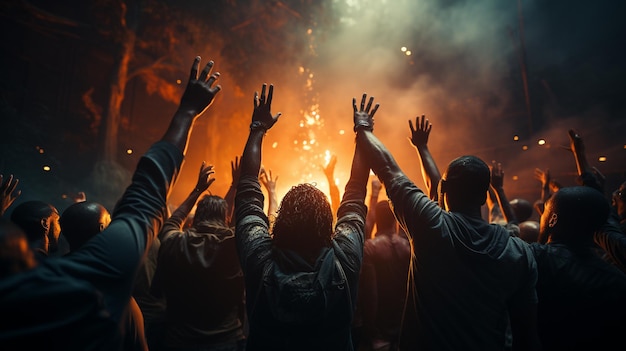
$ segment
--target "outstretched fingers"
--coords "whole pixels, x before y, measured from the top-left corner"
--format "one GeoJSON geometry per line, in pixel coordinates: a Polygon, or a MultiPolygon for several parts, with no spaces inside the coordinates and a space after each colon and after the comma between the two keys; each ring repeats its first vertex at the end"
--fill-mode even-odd
{"type": "Polygon", "coordinates": [[[196,80],[198,76],[198,72],[199,64],[201,60],[201,58],[200,56],[196,56],[192,65],[191,71],[190,74],[190,81],[196,80]]]}

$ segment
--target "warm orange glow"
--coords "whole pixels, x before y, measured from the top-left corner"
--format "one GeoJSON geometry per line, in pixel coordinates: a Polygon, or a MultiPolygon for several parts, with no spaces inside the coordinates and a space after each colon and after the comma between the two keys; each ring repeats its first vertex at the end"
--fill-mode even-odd
{"type": "Polygon", "coordinates": [[[607,161],[607,157],[603,156],[600,156],[598,159],[599,162],[605,162],[607,161]]]}
{"type": "Polygon", "coordinates": [[[43,168],[43,170],[47,172],[51,170],[51,167],[47,165],[44,165],[43,168]]]}

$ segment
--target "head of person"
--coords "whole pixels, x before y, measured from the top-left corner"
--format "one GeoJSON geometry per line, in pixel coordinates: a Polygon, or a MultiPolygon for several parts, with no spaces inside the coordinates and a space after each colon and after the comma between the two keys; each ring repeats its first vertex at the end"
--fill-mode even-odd
{"type": "Polygon", "coordinates": [[[64,236],[68,242],[70,247],[70,251],[75,251],[96,235],[104,230],[110,224],[111,220],[110,214],[104,206],[98,203],[85,201],[72,204],[68,208],[63,211],[60,220],[61,229],[64,236]]]}
{"type": "Polygon", "coordinates": [[[549,241],[567,243],[573,245],[587,245],[593,243],[593,234],[598,229],[606,222],[610,212],[610,206],[603,194],[596,190],[585,186],[574,186],[570,187],[564,187],[552,195],[546,203],[540,222],[540,236],[549,238],[549,241]]]}
{"type": "Polygon", "coordinates": [[[626,220],[626,180],[612,193],[612,205],[615,209],[621,220],[626,220]]]}
{"type": "Polygon", "coordinates": [[[314,186],[310,184],[300,184],[291,188],[282,199],[273,229],[273,242],[277,248],[294,251],[308,259],[314,259],[322,248],[330,246],[333,233],[332,228],[333,216],[330,204],[325,194],[314,186]]]}
{"type": "Polygon", "coordinates": [[[11,215],[11,221],[20,227],[24,232],[31,246],[35,246],[43,251],[48,252],[51,246],[57,246],[60,233],[59,214],[56,208],[52,205],[45,202],[33,200],[24,202],[15,207],[11,215]]]}
{"type": "Polygon", "coordinates": [[[487,164],[476,156],[466,155],[457,158],[450,162],[441,179],[439,185],[439,198],[443,207],[447,210],[452,211],[465,212],[470,211],[472,212],[479,211],[481,206],[486,203],[487,194],[490,184],[490,170],[487,164]]]}
{"type": "Polygon", "coordinates": [[[30,269],[36,266],[37,262],[33,252],[29,245],[27,238],[24,232],[21,228],[10,221],[5,219],[0,219],[0,279],[22,271],[30,269]]]}
{"type": "Polygon", "coordinates": [[[534,209],[532,204],[528,201],[524,199],[520,198],[514,198],[509,202],[512,209],[517,219],[520,223],[528,220],[532,215],[534,209]]]}
{"type": "Polygon", "coordinates": [[[391,235],[397,232],[397,224],[395,216],[388,201],[386,200],[382,200],[377,202],[375,206],[375,219],[377,230],[377,236],[379,233],[383,234],[387,234],[391,235]]]}
{"type": "Polygon", "coordinates": [[[539,222],[533,221],[524,221],[519,224],[519,231],[520,229],[519,237],[523,240],[529,243],[537,242],[539,237],[539,231],[540,227],[539,222]]]}
{"type": "Polygon", "coordinates": [[[192,226],[196,226],[202,223],[212,223],[223,226],[226,225],[228,204],[224,198],[214,195],[205,195],[197,204],[195,214],[193,215],[192,226]]]}

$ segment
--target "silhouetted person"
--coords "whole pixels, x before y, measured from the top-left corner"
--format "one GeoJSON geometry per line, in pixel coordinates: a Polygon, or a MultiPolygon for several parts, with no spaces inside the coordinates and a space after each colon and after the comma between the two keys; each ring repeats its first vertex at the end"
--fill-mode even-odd
{"type": "Polygon", "coordinates": [[[163,341],[164,350],[210,350],[243,351],[245,346],[243,319],[244,281],[237,254],[234,233],[234,229],[227,225],[227,203],[223,198],[215,195],[206,195],[198,201],[199,197],[208,189],[215,179],[210,176],[214,173],[212,165],[206,166],[203,161],[196,185],[184,201],[165,222],[159,236],[161,246],[159,251],[156,270],[151,289],[156,296],[164,296],[166,300],[166,311],[167,325],[163,341]],[[183,230],[183,223],[195,205],[196,209],[191,227],[183,230]]]}
{"type": "MultiPolygon", "coordinates": [[[[269,230],[269,220],[264,211],[264,198],[258,178],[261,161],[261,151],[263,136],[275,123],[280,115],[273,116],[270,109],[273,95],[273,85],[267,91],[264,83],[260,96],[256,92],[250,132],[241,161],[241,173],[235,203],[237,245],[246,286],[246,304],[249,321],[249,333],[246,350],[352,350],[350,331],[355,306],[358,280],[362,261],[366,208],[364,202],[369,171],[359,153],[355,152],[351,172],[338,213],[334,232],[331,207],[324,193],[310,184],[300,184],[291,188],[283,199],[271,234],[269,230]]],[[[371,109],[371,101],[367,108],[362,105],[359,111],[353,102],[355,122],[362,120],[371,127],[376,108],[371,109]]]]}
{"type": "Polygon", "coordinates": [[[130,184],[112,212],[112,220],[109,226],[77,251],[65,257],[42,260],[37,266],[9,276],[0,281],[0,344],[3,350],[45,349],[56,350],[118,350],[122,349],[121,330],[134,282],[135,275],[147,248],[157,233],[166,215],[166,201],[170,188],[174,183],[183,161],[192,127],[198,116],[208,108],[221,87],[213,85],[219,74],[209,74],[214,63],[210,61],[198,76],[200,57],[196,57],[192,66],[189,82],[167,130],[161,140],[153,145],[139,161],[130,184]]]}
{"type": "Polygon", "coordinates": [[[67,240],[71,251],[75,251],[96,235],[104,230],[111,223],[111,217],[109,211],[101,204],[94,202],[77,202],[67,207],[63,212],[60,218],[61,231],[67,240]]]}
{"type": "Polygon", "coordinates": [[[22,229],[26,235],[30,246],[35,253],[36,257],[40,260],[49,256],[51,247],[55,246],[60,234],[59,214],[56,208],[52,205],[42,201],[34,200],[24,202],[16,206],[11,214],[11,221],[18,225],[22,229]]]}
{"type": "MultiPolygon", "coordinates": [[[[74,203],[64,210],[59,221],[61,225],[61,231],[69,243],[70,254],[77,251],[94,237],[99,234],[107,228],[111,221],[111,216],[107,209],[99,203],[82,201],[74,203]]],[[[144,322],[141,310],[134,298],[130,297],[129,303],[122,322],[123,334],[123,350],[128,351],[147,351],[148,347],[145,335],[144,326],[144,322]]]]}
{"type": "Polygon", "coordinates": [[[510,318],[513,337],[513,349],[537,349],[539,345],[536,330],[536,310],[537,298],[535,287],[537,277],[536,262],[526,242],[510,235],[502,226],[488,223],[481,217],[481,206],[485,203],[490,181],[490,168],[481,160],[473,156],[463,156],[451,161],[439,182],[439,206],[408,179],[384,145],[366,128],[357,128],[357,147],[366,155],[372,169],[384,185],[398,221],[413,240],[414,260],[412,265],[416,298],[416,312],[416,318],[417,328],[405,333],[407,348],[422,350],[502,350],[505,346],[507,318],[510,318]]]}
{"type": "Polygon", "coordinates": [[[401,329],[407,293],[408,275],[411,257],[411,246],[404,232],[399,233],[397,222],[387,200],[377,202],[375,209],[377,229],[374,238],[366,240],[364,248],[364,255],[359,287],[359,306],[363,320],[363,335],[361,341],[361,350],[377,350],[384,346],[386,350],[398,350],[401,329]]]}
{"type": "Polygon", "coordinates": [[[619,349],[623,344],[623,332],[626,328],[626,275],[617,268],[599,257],[595,251],[593,239],[594,232],[606,223],[609,213],[609,204],[602,194],[596,190],[586,186],[562,187],[545,204],[544,212],[541,218],[541,235],[550,238],[547,245],[536,243],[531,244],[537,263],[539,274],[537,289],[539,299],[538,312],[539,333],[543,350],[604,350],[619,349]]]}

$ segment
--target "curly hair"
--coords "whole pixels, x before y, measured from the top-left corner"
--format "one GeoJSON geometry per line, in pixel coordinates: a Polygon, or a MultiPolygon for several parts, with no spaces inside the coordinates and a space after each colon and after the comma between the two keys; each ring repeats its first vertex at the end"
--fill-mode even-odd
{"type": "Polygon", "coordinates": [[[321,248],[330,246],[333,230],[332,231],[333,216],[330,204],[325,194],[311,184],[300,184],[291,188],[283,198],[273,228],[273,237],[274,243],[278,248],[290,249],[308,257],[315,256],[321,248]]]}

